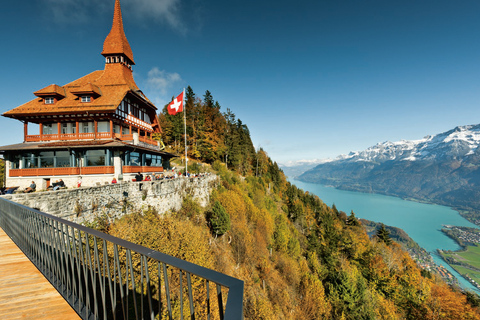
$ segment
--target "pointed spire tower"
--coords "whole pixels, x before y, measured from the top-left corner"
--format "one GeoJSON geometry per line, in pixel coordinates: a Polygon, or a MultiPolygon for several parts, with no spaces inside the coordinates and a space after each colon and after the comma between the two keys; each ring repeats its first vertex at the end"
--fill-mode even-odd
{"type": "Polygon", "coordinates": [[[131,66],[135,64],[134,62],[132,50],[125,35],[124,31],[121,11],[120,2],[119,0],[115,0],[115,4],[113,22],[111,30],[104,42],[102,54],[106,59],[106,64],[114,63],[118,63],[126,65],[131,70],[131,66]]]}

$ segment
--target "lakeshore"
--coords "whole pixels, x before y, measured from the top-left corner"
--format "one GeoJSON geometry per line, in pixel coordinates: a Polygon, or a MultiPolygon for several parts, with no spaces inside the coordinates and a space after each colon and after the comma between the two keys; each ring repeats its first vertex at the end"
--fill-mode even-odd
{"type": "Polygon", "coordinates": [[[480,230],[473,228],[445,225],[442,231],[448,236],[457,242],[461,249],[453,251],[451,250],[438,250],[439,255],[454,269],[473,285],[478,289],[480,289],[480,247],[478,246],[480,243],[480,230]]]}
{"type": "Polygon", "coordinates": [[[307,183],[291,179],[289,180],[298,187],[315,194],[328,205],[336,204],[337,209],[348,213],[353,210],[357,217],[368,220],[378,222],[404,230],[420,247],[424,248],[433,261],[434,265],[427,259],[417,255],[417,263],[433,269],[438,269],[439,274],[444,274],[449,277],[447,273],[451,273],[461,287],[474,291],[478,294],[480,290],[453,268],[439,255],[438,249],[455,251],[461,249],[461,245],[441,231],[444,225],[460,226],[474,228],[479,228],[461,216],[457,211],[445,206],[409,201],[390,196],[341,190],[317,184],[307,183]]]}

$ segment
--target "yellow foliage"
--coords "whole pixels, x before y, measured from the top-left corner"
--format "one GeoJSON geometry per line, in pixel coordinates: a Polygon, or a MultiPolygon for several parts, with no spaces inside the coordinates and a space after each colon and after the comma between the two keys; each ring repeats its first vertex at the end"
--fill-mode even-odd
{"type": "Polygon", "coordinates": [[[295,319],[329,319],[331,307],[328,302],[322,282],[316,276],[309,273],[304,273],[301,280],[300,287],[301,300],[300,303],[296,309],[295,319]]]}
{"type": "MultiPolygon", "coordinates": [[[[112,225],[110,233],[115,236],[132,242],[182,259],[212,269],[214,265],[213,255],[208,243],[209,234],[207,229],[196,225],[187,220],[180,220],[169,215],[159,216],[150,210],[143,214],[137,213],[124,216],[112,225]]],[[[187,291],[180,293],[180,272],[173,269],[169,274],[169,282],[171,293],[173,313],[176,318],[180,313],[180,295],[183,295],[183,308],[185,317],[189,311],[187,291]]],[[[199,318],[203,316],[206,308],[200,308],[206,302],[206,290],[204,281],[192,275],[192,287],[194,291],[194,302],[197,307],[195,312],[199,318]]],[[[157,291],[158,277],[158,272],[155,265],[150,273],[151,280],[157,291]]],[[[138,255],[132,254],[133,266],[137,275],[140,267],[140,259],[138,255]]],[[[216,308],[216,300],[211,292],[212,307],[216,308]]],[[[125,259],[125,251],[121,251],[120,255],[121,259],[125,259]]],[[[187,281],[183,274],[183,284],[187,281]]],[[[161,292],[165,292],[164,286],[161,292]]],[[[211,291],[215,289],[212,286],[211,291]]]]}
{"type": "Polygon", "coordinates": [[[458,292],[455,292],[443,282],[433,283],[431,290],[431,294],[428,299],[426,304],[428,308],[426,319],[454,319],[458,320],[469,319],[480,319],[479,315],[466,301],[466,297],[462,294],[458,292]]]}
{"type": "Polygon", "coordinates": [[[232,220],[232,225],[236,223],[240,223],[245,224],[247,223],[246,216],[246,206],[241,195],[234,191],[230,190],[226,190],[226,191],[219,194],[217,199],[222,205],[230,216],[231,222],[232,220]]]}

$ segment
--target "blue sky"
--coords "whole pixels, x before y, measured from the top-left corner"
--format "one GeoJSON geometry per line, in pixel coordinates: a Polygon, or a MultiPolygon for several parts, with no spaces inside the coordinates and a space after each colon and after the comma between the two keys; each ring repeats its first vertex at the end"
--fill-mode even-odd
{"type": "MultiPolygon", "coordinates": [[[[290,160],[331,158],[356,150],[362,150],[379,142],[417,139],[448,130],[456,125],[480,124],[480,1],[468,0],[457,1],[435,0],[422,1],[358,0],[277,1],[121,0],[125,32],[132,48],[135,60],[134,75],[137,84],[159,108],[189,84],[199,97],[208,89],[226,112],[229,107],[249,128],[255,146],[264,148],[274,160],[281,163],[290,160]]],[[[95,70],[103,70],[104,60],[101,54],[103,42],[111,28],[114,0],[26,0],[5,2],[0,13],[1,68],[0,85],[2,96],[0,112],[5,112],[34,98],[33,92],[53,83],[63,85],[95,70]]],[[[1,117],[2,145],[22,142],[24,125],[17,121],[1,117]]]]}

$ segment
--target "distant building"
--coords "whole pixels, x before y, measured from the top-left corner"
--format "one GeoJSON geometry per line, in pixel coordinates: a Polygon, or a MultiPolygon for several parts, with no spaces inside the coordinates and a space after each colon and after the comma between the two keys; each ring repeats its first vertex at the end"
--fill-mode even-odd
{"type": "Polygon", "coordinates": [[[78,180],[82,179],[82,185],[92,185],[109,182],[113,179],[131,179],[137,172],[150,173],[157,173],[169,168],[169,161],[175,155],[161,151],[160,143],[152,138],[162,133],[157,114],[157,109],[148,99],[137,86],[133,78],[132,69],[134,62],[133,54],[124,32],[120,4],[119,0],[116,0],[112,28],[104,42],[102,54],[105,58],[105,69],[96,71],[62,86],[53,84],[34,92],[36,98],[3,114],[3,116],[19,120],[24,123],[24,143],[0,147],[0,151],[6,160],[6,186],[27,187],[34,180],[39,190],[49,186],[50,182],[61,178],[68,187],[76,186],[78,180]],[[30,135],[28,131],[28,123],[38,124],[40,131],[30,135]]]}

